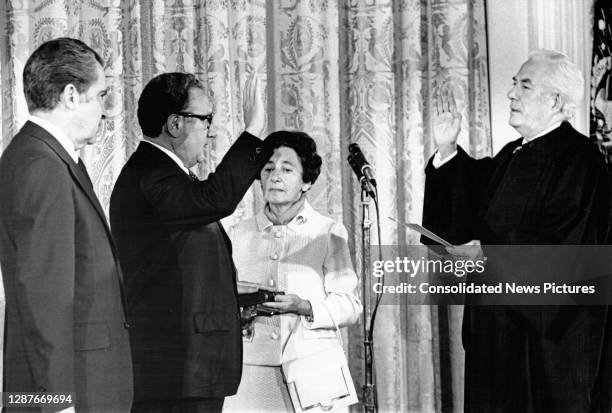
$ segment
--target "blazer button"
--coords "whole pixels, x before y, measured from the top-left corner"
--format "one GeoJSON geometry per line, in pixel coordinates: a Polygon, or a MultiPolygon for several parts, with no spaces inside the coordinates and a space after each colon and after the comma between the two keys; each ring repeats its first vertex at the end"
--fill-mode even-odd
{"type": "Polygon", "coordinates": [[[127,321],[123,323],[124,328],[126,329],[130,329],[131,325],[130,326],[129,321],[128,323],[127,321]]]}
{"type": "Polygon", "coordinates": [[[277,253],[275,253],[269,257],[273,260],[277,260],[279,258],[277,253]]]}
{"type": "Polygon", "coordinates": [[[246,339],[251,340],[253,337],[254,330],[252,324],[251,326],[243,328],[242,331],[242,337],[246,339]]]}
{"type": "Polygon", "coordinates": [[[256,154],[260,154],[262,150],[260,147],[257,147],[255,150],[256,154]]]}
{"type": "Polygon", "coordinates": [[[270,338],[273,340],[277,340],[281,337],[275,332],[273,332],[270,334],[270,338]]]}

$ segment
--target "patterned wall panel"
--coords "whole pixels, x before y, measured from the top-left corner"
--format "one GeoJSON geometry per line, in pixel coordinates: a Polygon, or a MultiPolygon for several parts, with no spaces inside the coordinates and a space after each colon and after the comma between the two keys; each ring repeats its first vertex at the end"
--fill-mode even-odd
{"type": "MultiPolygon", "coordinates": [[[[308,197],[318,210],[346,223],[357,267],[360,274],[360,188],[346,162],[348,143],[358,143],[377,172],[383,244],[414,244],[419,238],[388,220],[388,215],[410,223],[421,221],[425,163],[433,152],[431,101],[439,90],[451,90],[464,117],[460,143],[478,158],[490,152],[487,57],[483,0],[92,0],[7,0],[2,11],[4,34],[0,45],[2,129],[2,151],[28,116],[22,89],[21,71],[29,54],[43,41],[65,35],[81,38],[104,57],[106,78],[111,91],[105,105],[108,119],[100,128],[97,143],[82,152],[102,203],[107,208],[115,178],[142,136],[136,117],[137,100],[144,85],[154,76],[165,71],[190,71],[205,83],[214,105],[213,131],[216,137],[209,146],[208,160],[198,171],[202,178],[215,167],[243,129],[243,87],[250,73],[257,71],[264,83],[262,95],[268,114],[268,131],[287,129],[304,130],[316,140],[324,162],[322,172],[308,197]]],[[[461,308],[450,309],[448,314],[439,314],[435,308],[405,306],[400,300],[394,305],[381,308],[375,333],[380,411],[441,411],[443,392],[451,392],[452,404],[461,406],[462,353],[458,336],[461,308]],[[443,332],[451,336],[452,388],[439,385],[444,375],[437,352],[443,332]],[[445,330],[440,320],[452,323],[445,330]]],[[[225,224],[231,225],[263,208],[257,182],[225,224]]],[[[357,385],[362,381],[361,327],[356,326],[348,334],[350,362],[357,385]]],[[[380,243],[374,231],[373,243],[380,243]]]]}
{"type": "Polygon", "coordinates": [[[320,0],[275,2],[271,13],[274,17],[273,67],[269,68],[268,73],[275,74],[274,98],[275,102],[274,130],[300,130],[309,133],[317,143],[318,150],[323,159],[322,173],[309,194],[310,202],[319,210],[337,219],[341,219],[343,207],[341,195],[341,168],[343,164],[340,148],[340,119],[338,49],[338,10],[331,1],[320,0]]]}

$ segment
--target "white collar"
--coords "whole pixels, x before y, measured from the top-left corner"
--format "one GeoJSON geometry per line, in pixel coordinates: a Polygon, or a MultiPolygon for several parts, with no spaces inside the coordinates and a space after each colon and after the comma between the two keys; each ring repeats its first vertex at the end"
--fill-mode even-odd
{"type": "Polygon", "coordinates": [[[179,157],[174,153],[166,148],[158,144],[151,141],[152,140],[143,139],[143,142],[146,142],[154,146],[163,152],[173,160],[183,171],[189,175],[189,169],[185,167],[183,163],[179,157]]]}
{"type": "Polygon", "coordinates": [[[527,139],[523,137],[521,144],[522,145],[526,144],[526,143],[534,141],[534,140],[543,136],[547,134],[560,126],[562,122],[558,122],[540,132],[532,138],[528,140],[527,139]]]}
{"type": "MultiPolygon", "coordinates": [[[[309,226],[305,225],[309,220],[314,220],[317,214],[307,200],[305,200],[303,207],[299,213],[288,223],[285,225],[289,228],[295,231],[299,230],[301,228],[306,228],[309,226]]],[[[255,217],[256,222],[259,230],[262,231],[269,227],[275,226],[270,221],[265,214],[262,209],[255,217]]]]}
{"type": "Polygon", "coordinates": [[[55,138],[66,151],[74,161],[76,163],[78,163],[79,156],[79,152],[75,149],[74,143],[62,130],[52,123],[44,119],[34,115],[30,115],[28,120],[44,129],[55,138]]]}

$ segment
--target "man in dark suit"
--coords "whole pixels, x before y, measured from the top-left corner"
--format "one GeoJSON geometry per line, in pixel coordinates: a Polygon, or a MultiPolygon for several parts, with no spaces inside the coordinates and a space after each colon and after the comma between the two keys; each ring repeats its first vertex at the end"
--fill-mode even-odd
{"type": "Polygon", "coordinates": [[[133,327],[131,334],[135,376],[135,412],[220,411],[225,397],[236,392],[241,377],[242,361],[242,345],[234,266],[231,255],[231,244],[219,220],[233,212],[271,154],[271,148],[255,136],[262,132],[265,122],[258,80],[254,76],[248,81],[245,114],[246,130],[232,146],[214,172],[201,182],[189,169],[205,159],[203,153],[212,117],[212,104],[199,81],[192,74],[168,73],[157,76],[146,85],[139,100],[138,115],[144,138],[121,172],[112,194],[110,207],[111,227],[116,238],[126,280],[129,312],[133,327]]]}
{"type": "Polygon", "coordinates": [[[103,112],[102,100],[107,91],[101,57],[80,40],[60,38],[42,44],[29,58],[24,69],[24,90],[31,117],[12,140],[0,159],[0,253],[6,298],[6,344],[4,358],[4,392],[40,392],[73,393],[71,405],[55,406],[55,410],[98,412],[128,412],[132,402],[132,371],[125,310],[122,302],[120,266],[106,219],[85,168],[77,153],[85,144],[92,144],[103,112]]]}
{"type": "MultiPolygon", "coordinates": [[[[483,244],[488,261],[485,278],[498,277],[502,281],[513,281],[515,277],[529,281],[544,280],[581,281],[588,275],[569,266],[562,272],[563,263],[578,263],[577,249],[558,246],[608,244],[612,214],[610,178],[603,158],[594,145],[569,124],[582,98],[583,80],[580,71],[564,54],[547,50],[533,52],[513,79],[514,84],[508,93],[510,104],[510,123],[522,137],[508,144],[494,157],[474,160],[456,144],[461,122],[453,101],[438,95],[439,123],[435,135],[438,151],[427,165],[423,224],[456,245],[477,239],[483,244]]],[[[465,352],[465,412],[570,412],[579,413],[610,412],[612,408],[612,319],[607,305],[520,305],[526,302],[515,298],[509,305],[481,305],[497,303],[482,296],[468,296],[464,314],[462,335],[465,352]]],[[[462,245],[449,250],[452,254],[474,256],[483,254],[479,246],[462,245]]],[[[549,303],[544,296],[534,295],[536,304],[549,303]]],[[[605,288],[607,280],[602,279],[601,286],[605,288]]]]}

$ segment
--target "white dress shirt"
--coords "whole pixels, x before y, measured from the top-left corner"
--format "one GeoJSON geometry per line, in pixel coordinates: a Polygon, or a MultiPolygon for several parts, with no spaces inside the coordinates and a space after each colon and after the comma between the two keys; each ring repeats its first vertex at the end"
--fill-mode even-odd
{"type": "Polygon", "coordinates": [[[184,163],[182,161],[176,154],[164,147],[158,144],[146,139],[143,139],[143,142],[147,142],[147,143],[152,145],[157,148],[163,152],[173,160],[181,169],[185,171],[185,173],[189,175],[189,169],[185,167],[184,163]]]}
{"type": "Polygon", "coordinates": [[[29,121],[36,124],[44,129],[55,138],[66,151],[74,161],[76,165],[78,163],[79,153],[76,149],[73,141],[61,130],[56,126],[50,122],[34,115],[30,115],[29,121]]]}

